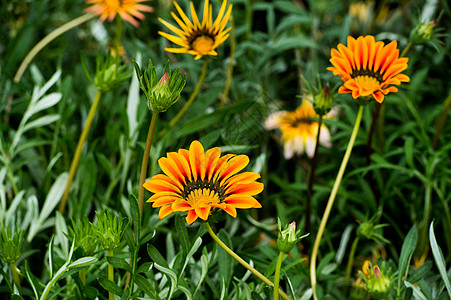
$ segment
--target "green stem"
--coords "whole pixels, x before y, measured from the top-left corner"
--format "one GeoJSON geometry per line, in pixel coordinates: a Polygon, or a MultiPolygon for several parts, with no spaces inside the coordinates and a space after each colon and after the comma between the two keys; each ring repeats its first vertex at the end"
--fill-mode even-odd
{"type": "Polygon", "coordinates": [[[16,263],[11,263],[10,266],[12,272],[13,280],[19,291],[19,294],[22,295],[20,282],[19,273],[17,268],[15,264],[16,263]]]}
{"type": "MultiPolygon", "coordinates": [[[[208,61],[205,58],[203,61],[203,66],[201,74],[198,82],[194,90],[190,96],[188,100],[182,108],[173,119],[172,119],[169,124],[171,128],[172,127],[178,122],[188,109],[191,105],[195,99],[201,87],[206,75],[208,61]]],[[[160,137],[164,135],[166,132],[165,130],[162,130],[159,135],[160,137]]]]}
{"type": "Polygon", "coordinates": [[[222,99],[221,104],[221,108],[225,106],[225,104],[228,100],[229,90],[230,92],[230,87],[233,75],[234,62],[234,58],[236,42],[235,24],[234,23],[233,15],[230,16],[231,28],[231,38],[229,63],[227,76],[226,80],[222,99]]]}
{"type": "Polygon", "coordinates": [[[123,23],[122,18],[116,18],[115,37],[113,43],[114,43],[113,45],[116,50],[116,55],[120,57],[120,53],[121,39],[123,23]]]}
{"type": "MultiPolygon", "coordinates": [[[[261,280],[270,286],[274,286],[274,285],[271,281],[245,261],[226,245],[221,241],[213,231],[208,222],[205,222],[205,223],[207,230],[212,237],[218,244],[220,246],[231,256],[236,260],[242,265],[250,271],[261,280]]],[[[283,291],[279,289],[279,293],[282,297],[284,299],[289,300],[290,298],[283,291]]]]}
{"type": "Polygon", "coordinates": [[[318,300],[316,293],[316,260],[321,239],[324,232],[327,221],[329,216],[344,173],[346,167],[358,132],[363,112],[364,106],[361,105],[359,109],[352,133],[344,156],[333,187],[323,216],[320,225],[315,241],[311,257],[310,269],[311,283],[313,292],[313,296],[314,300],[318,300]]]}
{"type": "Polygon", "coordinates": [[[356,237],[353,242],[349,256],[348,264],[347,265],[345,279],[345,283],[347,283],[351,280],[350,279],[352,268],[354,261],[355,254],[359,239],[360,238],[356,237]]]}
{"type": "Polygon", "coordinates": [[[412,42],[409,42],[403,50],[400,56],[400,57],[404,57],[410,49],[412,46],[413,45],[412,42]]]}
{"type": "Polygon", "coordinates": [[[22,62],[14,78],[14,83],[18,83],[20,80],[27,67],[36,55],[48,44],[60,35],[73,28],[93,18],[95,16],[91,14],[86,14],[72,20],[65,24],[59,27],[50,33],[39,42],[35,45],[22,62]]]}
{"type": "MultiPolygon", "coordinates": [[[[108,280],[114,282],[114,266],[109,263],[108,264],[108,280]]],[[[114,294],[112,292],[108,292],[109,294],[109,300],[114,300],[114,294]]],[[[106,254],[110,257],[113,257],[114,253],[113,254],[113,250],[108,250],[108,254],[106,254]]]]}
{"type": "Polygon", "coordinates": [[[419,240],[418,245],[416,251],[416,256],[419,257],[423,254],[428,244],[428,225],[430,217],[431,209],[431,204],[432,184],[428,182],[427,181],[425,188],[424,214],[423,219],[421,223],[419,240]]]}
{"type": "Polygon", "coordinates": [[[89,111],[87,119],[84,127],[79,139],[73,159],[70,168],[68,180],[66,186],[59,208],[59,213],[64,214],[65,207],[67,202],[67,199],[69,195],[72,182],[76,172],[81,155],[82,150],[90,128],[92,122],[94,117],[102,95],[101,91],[97,91],[97,93],[89,111]]]}
{"type": "Polygon", "coordinates": [[[7,175],[11,183],[12,188],[15,196],[16,195],[17,195],[19,191],[18,190],[17,186],[15,182],[13,173],[9,163],[8,162],[7,171],[7,175]]]}
{"type": "Polygon", "coordinates": [[[315,174],[317,159],[318,150],[319,146],[320,140],[321,127],[323,122],[323,115],[319,116],[318,124],[318,128],[314,153],[312,160],[309,180],[308,183],[308,189],[306,206],[305,217],[306,215],[305,224],[305,232],[310,232],[310,228],[311,208],[311,201],[313,193],[313,186],[315,174]]]}
{"type": "Polygon", "coordinates": [[[436,131],[433,140],[432,145],[432,149],[435,149],[438,143],[439,139],[440,136],[445,124],[451,105],[451,94],[445,99],[444,104],[444,109],[442,113],[436,126],[436,131]]]}
{"type": "Polygon", "coordinates": [[[277,263],[276,268],[274,282],[274,300],[279,300],[279,284],[280,278],[281,266],[283,261],[283,257],[284,253],[281,251],[279,254],[277,263]]]}
{"type": "Polygon", "coordinates": [[[145,181],[147,173],[148,163],[152,142],[158,117],[158,112],[153,112],[152,119],[149,128],[146,141],[145,149],[143,155],[139,184],[138,201],[140,211],[141,219],[142,219],[143,210],[144,196],[144,187],[143,185],[145,181]]]}

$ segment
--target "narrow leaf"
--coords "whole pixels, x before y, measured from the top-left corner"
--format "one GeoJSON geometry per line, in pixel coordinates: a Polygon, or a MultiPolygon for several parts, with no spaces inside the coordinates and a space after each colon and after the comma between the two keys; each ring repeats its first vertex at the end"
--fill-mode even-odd
{"type": "Polygon", "coordinates": [[[122,269],[127,271],[127,272],[131,273],[131,267],[129,263],[118,257],[106,257],[108,262],[109,263],[116,268],[122,269]]]}
{"type": "Polygon", "coordinates": [[[186,227],[184,218],[179,215],[177,215],[175,219],[175,224],[178,237],[180,243],[182,247],[183,255],[187,255],[188,252],[190,247],[190,243],[187,229],[186,227]]]}
{"type": "Polygon", "coordinates": [[[402,278],[407,279],[408,266],[409,266],[412,256],[416,246],[418,234],[415,224],[410,230],[406,237],[404,242],[402,246],[399,262],[398,269],[397,295],[399,296],[401,292],[401,286],[402,278]]]}
{"type": "Polygon", "coordinates": [[[121,296],[123,295],[123,293],[122,289],[113,282],[105,278],[102,277],[98,279],[101,286],[106,290],[116,295],[121,296]]]}
{"type": "Polygon", "coordinates": [[[435,261],[440,274],[445,284],[448,294],[451,300],[451,285],[446,271],[446,267],[444,258],[441,249],[438,245],[435,236],[433,228],[433,222],[431,222],[430,226],[429,235],[431,247],[434,258],[435,261]]]}

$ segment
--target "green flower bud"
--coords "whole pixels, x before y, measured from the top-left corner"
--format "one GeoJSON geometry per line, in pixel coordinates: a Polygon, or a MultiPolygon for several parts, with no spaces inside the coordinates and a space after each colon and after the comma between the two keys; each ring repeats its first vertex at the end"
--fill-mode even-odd
{"type": "Polygon", "coordinates": [[[389,276],[389,270],[384,270],[384,272],[380,269],[378,265],[373,266],[369,261],[365,261],[363,268],[363,272],[364,276],[362,277],[366,283],[366,287],[368,291],[371,295],[373,299],[386,299],[390,292],[390,287],[393,282],[393,276],[389,276]],[[383,274],[386,272],[388,274],[383,274]]]}
{"type": "Polygon", "coordinates": [[[314,106],[315,112],[319,115],[325,115],[331,110],[333,102],[333,98],[330,93],[329,87],[326,85],[319,94],[316,95],[314,99],[314,106]]]}
{"type": "Polygon", "coordinates": [[[129,224],[127,220],[119,215],[118,219],[107,211],[99,215],[96,211],[97,219],[97,225],[91,224],[92,231],[104,250],[112,250],[118,247],[127,228],[129,224]]]}
{"type": "Polygon", "coordinates": [[[164,112],[172,105],[177,102],[184,87],[186,82],[186,76],[179,76],[179,68],[172,72],[170,70],[169,60],[166,64],[164,74],[160,80],[158,81],[156,70],[150,59],[147,72],[142,73],[137,63],[134,62],[136,74],[140,83],[140,86],[146,96],[148,108],[153,112],[164,112]]]}
{"type": "Polygon", "coordinates": [[[96,63],[96,72],[93,80],[87,68],[85,58],[83,55],[81,56],[82,60],[82,67],[86,75],[92,84],[95,85],[98,90],[102,92],[106,92],[114,88],[131,75],[128,69],[127,70],[125,65],[121,65],[121,57],[113,57],[109,52],[104,61],[103,56],[99,51],[97,56],[96,63]]]}
{"type": "Polygon", "coordinates": [[[376,224],[377,218],[377,214],[375,214],[372,218],[361,223],[357,229],[357,236],[360,238],[368,240],[373,240],[377,242],[381,242],[388,243],[390,242],[381,235],[376,231],[388,225],[384,224],[376,224]]]}
{"type": "Polygon", "coordinates": [[[0,237],[0,258],[9,264],[13,264],[17,261],[21,254],[21,248],[23,240],[24,231],[22,230],[15,231],[12,233],[9,226],[5,229],[3,226],[0,237]]]}
{"type": "Polygon", "coordinates": [[[78,219],[76,224],[72,219],[71,221],[73,226],[68,228],[69,232],[67,235],[68,239],[71,243],[75,240],[75,248],[81,248],[83,252],[83,256],[92,256],[95,252],[97,247],[96,238],[90,224],[88,219],[85,215],[82,220],[78,219]]]}
{"type": "Polygon", "coordinates": [[[300,231],[296,232],[296,222],[294,221],[290,224],[286,226],[286,227],[283,231],[281,227],[281,222],[279,218],[278,223],[278,229],[279,233],[277,241],[277,246],[279,250],[280,251],[286,253],[290,252],[296,243],[306,236],[308,235],[308,234],[298,237],[300,233],[300,231]]]}
{"type": "Polygon", "coordinates": [[[429,41],[433,38],[434,29],[437,23],[437,20],[433,20],[425,24],[420,23],[411,31],[410,36],[410,41],[414,44],[423,44],[429,41]]]}

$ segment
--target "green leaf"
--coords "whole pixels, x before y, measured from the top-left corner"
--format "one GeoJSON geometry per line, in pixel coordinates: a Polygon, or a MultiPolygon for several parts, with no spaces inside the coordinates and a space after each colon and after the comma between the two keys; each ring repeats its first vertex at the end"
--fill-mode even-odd
{"type": "Polygon", "coordinates": [[[152,287],[152,285],[149,281],[149,280],[138,274],[135,277],[135,282],[140,289],[149,296],[153,296],[157,293],[156,292],[152,287]]]}
{"type": "Polygon", "coordinates": [[[202,243],[202,238],[200,237],[198,237],[186,257],[185,260],[184,264],[179,274],[180,278],[182,276],[185,269],[190,259],[195,253],[201,245],[202,243]]]}
{"type": "Polygon", "coordinates": [[[115,283],[106,278],[104,278],[102,277],[98,279],[99,282],[102,287],[109,292],[110,292],[116,295],[121,296],[123,295],[123,290],[115,283]]]}
{"type": "Polygon", "coordinates": [[[111,256],[108,257],[106,257],[108,262],[109,263],[116,268],[125,270],[130,273],[132,272],[130,264],[125,261],[122,258],[111,256]]]}
{"type": "Polygon", "coordinates": [[[88,257],[84,257],[77,260],[71,263],[68,267],[71,268],[80,268],[88,266],[98,261],[98,259],[97,257],[89,256],[88,257]]]}
{"type": "Polygon", "coordinates": [[[187,229],[185,223],[185,221],[183,217],[179,215],[177,215],[175,219],[175,224],[178,238],[181,245],[184,256],[188,253],[190,247],[190,243],[187,229]]]}
{"type": "MultiPolygon", "coordinates": [[[[233,259],[224,249],[220,248],[218,250],[218,256],[219,274],[225,281],[225,288],[227,289],[229,286],[232,277],[233,271],[233,266],[234,264],[233,259]]],[[[222,242],[228,246],[229,248],[233,250],[233,247],[232,242],[228,234],[225,230],[221,229],[218,235],[218,236],[222,242]]]]}
{"type": "Polygon", "coordinates": [[[414,161],[413,157],[414,147],[414,138],[409,136],[406,140],[404,147],[405,155],[407,164],[413,169],[415,169],[414,161]]]}
{"type": "Polygon", "coordinates": [[[410,230],[406,237],[402,246],[399,262],[398,269],[397,296],[399,297],[401,293],[401,286],[402,278],[403,276],[405,281],[407,279],[408,267],[409,265],[416,246],[418,235],[417,229],[415,224],[410,230]]]}
{"type": "Polygon", "coordinates": [[[168,297],[167,295],[167,299],[171,299],[173,292],[174,292],[177,285],[177,275],[169,268],[170,267],[166,268],[156,263],[154,265],[156,269],[157,269],[169,277],[171,282],[171,287],[168,297]]]}
{"type": "Polygon", "coordinates": [[[420,288],[415,286],[409,282],[405,281],[404,282],[405,286],[409,288],[412,288],[413,292],[414,296],[415,294],[415,299],[422,300],[428,300],[426,296],[421,292],[420,288]]]}
{"type": "Polygon", "coordinates": [[[433,228],[433,222],[431,222],[429,231],[429,235],[431,247],[435,262],[441,276],[445,284],[448,294],[451,300],[451,285],[446,271],[446,267],[444,258],[441,249],[438,245],[435,236],[433,228]]]}
{"type": "Polygon", "coordinates": [[[6,286],[7,284],[10,293],[13,293],[14,291],[13,285],[12,287],[10,280],[9,282],[8,277],[6,274],[3,270],[3,268],[0,268],[0,273],[3,277],[3,280],[7,281],[6,282],[6,286]]]}
{"type": "Polygon", "coordinates": [[[41,290],[40,288],[41,284],[36,276],[33,275],[30,270],[29,265],[27,260],[25,260],[25,265],[23,271],[28,282],[32,288],[33,292],[35,296],[35,299],[39,299],[41,294],[41,290]]]}
{"type": "Polygon", "coordinates": [[[54,275],[53,263],[54,259],[54,252],[55,254],[54,247],[54,236],[53,234],[49,243],[49,272],[50,276],[48,277],[52,278],[54,275]]]}
{"type": "Polygon", "coordinates": [[[24,126],[23,132],[25,132],[34,128],[41,127],[45,126],[54,122],[60,119],[60,116],[57,114],[50,114],[52,115],[47,115],[39,118],[31,122],[30,122],[24,126]]]}
{"type": "Polygon", "coordinates": [[[147,249],[149,255],[152,260],[157,264],[165,268],[169,268],[169,266],[165,259],[164,258],[156,248],[152,245],[148,244],[147,249]]]}
{"type": "Polygon", "coordinates": [[[11,300],[23,300],[23,299],[20,295],[14,294],[11,296],[11,300]]]}
{"type": "Polygon", "coordinates": [[[141,217],[139,207],[139,205],[136,197],[132,194],[129,198],[130,198],[130,211],[133,224],[133,227],[136,240],[139,242],[140,238],[141,226],[141,217]]]}

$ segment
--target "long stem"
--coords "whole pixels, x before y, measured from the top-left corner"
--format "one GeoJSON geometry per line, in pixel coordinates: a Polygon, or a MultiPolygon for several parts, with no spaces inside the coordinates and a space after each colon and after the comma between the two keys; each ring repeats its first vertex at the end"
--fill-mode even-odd
{"type": "Polygon", "coordinates": [[[221,103],[221,108],[224,107],[225,103],[227,102],[233,75],[234,62],[234,58],[236,42],[235,24],[234,23],[233,15],[232,14],[230,18],[231,26],[231,38],[229,62],[228,71],[221,103]]]}
{"type": "Polygon", "coordinates": [[[68,180],[66,186],[59,208],[59,213],[64,214],[65,207],[67,202],[67,199],[69,195],[72,182],[76,172],[81,155],[82,150],[90,128],[92,122],[94,117],[102,95],[101,91],[97,91],[97,93],[89,111],[87,119],[84,127],[79,139],[73,159],[70,168],[68,180]]]}
{"type": "Polygon", "coordinates": [[[9,162],[7,165],[7,175],[11,184],[14,194],[15,195],[17,195],[19,191],[18,190],[17,186],[15,182],[14,176],[9,162]]]}
{"type": "Polygon", "coordinates": [[[410,49],[412,45],[412,42],[409,42],[403,50],[400,56],[400,57],[404,57],[410,49]]]}
{"type": "Polygon", "coordinates": [[[141,219],[142,219],[143,210],[144,196],[144,187],[143,185],[145,181],[147,173],[148,162],[153,138],[158,117],[158,113],[153,112],[152,119],[149,128],[146,141],[145,149],[143,155],[139,184],[138,201],[140,211],[141,219]]]}
{"type": "Polygon", "coordinates": [[[279,284],[280,278],[281,266],[283,261],[283,257],[284,253],[281,251],[279,254],[277,263],[276,268],[274,282],[274,300],[279,300],[279,284]]]}
{"type": "Polygon", "coordinates": [[[364,106],[361,105],[357,116],[351,136],[343,159],[339,170],[332,190],[323,216],[320,225],[315,241],[312,253],[310,266],[311,286],[312,284],[313,296],[314,300],[318,300],[316,293],[316,260],[321,239],[324,232],[327,221],[329,216],[344,173],[346,167],[358,132],[363,112],[364,106]]]}
{"type": "Polygon", "coordinates": [[[72,20],[65,24],[59,27],[50,33],[39,42],[35,45],[22,62],[14,78],[15,83],[19,82],[21,78],[27,67],[36,55],[49,43],[60,35],[73,28],[93,18],[95,16],[91,14],[85,14],[72,20]]]}
{"type": "Polygon", "coordinates": [[[10,266],[12,272],[13,280],[19,291],[19,294],[22,295],[20,282],[19,273],[17,268],[15,264],[16,263],[11,263],[10,266]]]}
{"type": "Polygon", "coordinates": [[[439,139],[440,136],[445,124],[451,105],[451,94],[445,99],[444,104],[444,109],[440,117],[436,127],[436,131],[433,140],[432,145],[432,149],[435,149],[438,143],[439,139]]]}
{"type": "Polygon", "coordinates": [[[345,283],[347,283],[350,281],[350,277],[354,260],[355,254],[359,239],[360,238],[356,237],[351,247],[351,251],[350,252],[347,266],[346,271],[345,279],[345,283]]]}
{"type": "MultiPolygon", "coordinates": [[[[188,109],[191,105],[195,99],[201,87],[206,75],[207,67],[208,63],[207,59],[203,59],[203,66],[201,74],[198,82],[194,90],[190,96],[188,100],[182,108],[173,119],[172,119],[169,124],[171,128],[172,127],[178,122],[188,109]]],[[[163,134],[160,131],[160,138],[164,133],[162,130],[163,134]]]]}
{"type": "Polygon", "coordinates": [[[116,55],[119,56],[120,56],[121,41],[122,31],[122,27],[123,23],[122,18],[116,18],[115,36],[114,39],[113,46],[116,51],[116,55]]]}
{"type": "MultiPolygon", "coordinates": [[[[114,266],[109,263],[108,264],[108,280],[114,282],[114,266]]],[[[112,292],[108,292],[109,294],[109,300],[114,300],[114,294],[112,292]]],[[[113,250],[109,250],[108,252],[108,256],[111,257],[114,255],[113,250]]]]}
{"type": "MultiPolygon", "coordinates": [[[[208,222],[205,223],[207,230],[212,237],[218,244],[220,246],[231,256],[236,260],[242,265],[250,271],[261,280],[267,284],[271,286],[275,286],[274,285],[271,281],[241,258],[237,254],[221,241],[213,231],[208,222]]],[[[284,299],[289,300],[290,298],[283,291],[279,289],[279,293],[282,297],[284,299]]]]}
{"type": "Polygon", "coordinates": [[[312,159],[310,175],[308,185],[308,189],[305,216],[306,214],[305,225],[305,232],[310,232],[310,228],[311,206],[311,200],[313,193],[313,186],[315,174],[317,159],[317,155],[319,146],[321,129],[323,121],[323,115],[319,115],[318,125],[318,129],[316,139],[316,143],[313,157],[312,159]]]}

